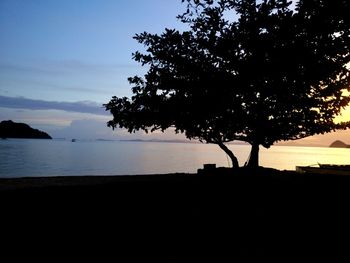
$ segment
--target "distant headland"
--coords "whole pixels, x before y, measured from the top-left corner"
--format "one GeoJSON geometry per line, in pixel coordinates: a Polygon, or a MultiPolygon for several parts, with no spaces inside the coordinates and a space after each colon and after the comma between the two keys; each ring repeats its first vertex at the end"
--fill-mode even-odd
{"type": "Polygon", "coordinates": [[[0,138],[13,138],[34,139],[53,139],[50,135],[45,132],[35,129],[31,128],[29,125],[22,123],[16,123],[11,120],[7,120],[9,121],[4,121],[0,122],[0,138]]]}
{"type": "Polygon", "coordinates": [[[333,142],[329,147],[336,148],[350,148],[350,145],[347,144],[339,140],[337,140],[333,142]]]}

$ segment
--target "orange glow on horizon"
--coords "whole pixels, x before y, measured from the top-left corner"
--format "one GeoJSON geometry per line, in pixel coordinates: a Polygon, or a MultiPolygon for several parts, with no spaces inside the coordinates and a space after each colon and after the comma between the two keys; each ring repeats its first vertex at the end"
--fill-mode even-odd
{"type": "MultiPolygon", "coordinates": [[[[350,121],[350,104],[342,110],[340,114],[341,115],[339,115],[334,119],[336,123],[345,122],[350,121]]],[[[350,96],[350,91],[346,90],[343,91],[343,96],[350,96]]],[[[348,65],[350,65],[349,63],[348,65]]]]}
{"type": "Polygon", "coordinates": [[[341,122],[345,122],[350,121],[350,106],[348,106],[343,110],[341,111],[341,115],[340,115],[335,118],[335,122],[337,123],[341,122]]]}

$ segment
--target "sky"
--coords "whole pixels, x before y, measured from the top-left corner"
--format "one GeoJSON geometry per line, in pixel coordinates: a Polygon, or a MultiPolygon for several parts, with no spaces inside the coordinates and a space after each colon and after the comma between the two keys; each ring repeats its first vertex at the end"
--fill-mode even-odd
{"type": "MultiPolygon", "coordinates": [[[[130,135],[123,130],[118,129],[114,131],[106,127],[106,123],[112,116],[102,108],[102,104],[108,102],[112,96],[131,96],[131,90],[126,78],[136,75],[144,75],[146,69],[132,60],[132,53],[138,50],[142,51],[143,47],[132,38],[138,32],[161,33],[166,27],[181,29],[185,27],[176,19],[177,15],[183,13],[187,7],[178,0],[33,0],[0,0],[0,121],[10,119],[17,122],[25,122],[35,128],[44,130],[55,138],[110,139],[152,138],[163,139],[184,139],[184,136],[173,135],[172,131],[165,134],[156,133],[147,137],[141,133],[130,135]]],[[[350,144],[350,133],[346,131],[321,137],[317,136],[300,142],[314,145],[327,144],[335,139],[340,139],[350,144]]],[[[346,111],[345,115],[350,121],[350,114],[346,111]]]]}
{"type": "Polygon", "coordinates": [[[11,119],[18,122],[25,122],[36,128],[43,129],[55,137],[108,138],[128,137],[124,131],[113,131],[105,126],[111,115],[102,108],[102,104],[108,102],[112,96],[130,96],[131,92],[127,78],[136,75],[143,75],[146,71],[142,66],[132,60],[132,53],[144,48],[132,37],[139,32],[161,33],[166,27],[179,29],[183,26],[175,17],[185,10],[185,6],[178,0],[58,0],[0,0],[0,120],[11,119]],[[81,127],[81,133],[77,132],[81,127]]]}

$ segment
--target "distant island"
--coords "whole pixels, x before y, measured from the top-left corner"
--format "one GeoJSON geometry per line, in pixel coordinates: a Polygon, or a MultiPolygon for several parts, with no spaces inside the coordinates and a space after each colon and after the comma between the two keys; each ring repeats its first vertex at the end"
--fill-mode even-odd
{"type": "Polygon", "coordinates": [[[350,148],[350,145],[346,144],[343,142],[339,140],[337,140],[333,142],[329,147],[336,148],[350,148]]]}
{"type": "Polygon", "coordinates": [[[29,125],[22,123],[16,123],[10,120],[6,121],[2,121],[0,124],[0,138],[6,139],[7,138],[13,138],[34,139],[52,139],[52,137],[45,132],[41,131],[40,130],[31,128],[29,125]]]}

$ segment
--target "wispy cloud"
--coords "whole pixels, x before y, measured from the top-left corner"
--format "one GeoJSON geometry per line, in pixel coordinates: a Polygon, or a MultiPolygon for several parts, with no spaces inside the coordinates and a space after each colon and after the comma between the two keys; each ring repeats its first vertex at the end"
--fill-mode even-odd
{"type": "Polygon", "coordinates": [[[37,73],[54,75],[57,74],[66,74],[89,73],[99,74],[110,73],[115,73],[129,69],[140,68],[140,65],[135,62],[131,62],[127,64],[97,64],[87,63],[83,61],[75,60],[62,60],[58,61],[44,60],[38,61],[28,61],[25,63],[18,64],[9,62],[0,62],[0,68],[2,71],[5,70],[19,72],[37,73]]]}
{"type": "MultiPolygon", "coordinates": [[[[39,88],[43,88],[46,90],[56,90],[68,92],[81,92],[85,94],[109,94],[110,90],[106,89],[102,89],[98,87],[96,87],[98,88],[75,85],[77,86],[67,85],[66,83],[60,84],[55,83],[51,81],[39,79],[24,79],[16,78],[18,79],[12,78],[14,79],[0,80],[0,87],[3,82],[3,86],[8,87],[14,87],[19,86],[25,88],[33,88],[31,87],[39,88]]],[[[0,93],[9,93],[9,91],[4,89],[0,89],[0,93]]]]}
{"type": "Polygon", "coordinates": [[[20,97],[14,97],[0,96],[0,107],[16,109],[41,110],[61,110],[69,112],[73,112],[84,113],[99,115],[107,115],[108,113],[104,110],[102,106],[94,102],[87,101],[77,102],[67,102],[51,101],[37,100],[20,97]]]}
{"type": "Polygon", "coordinates": [[[130,86],[126,78],[135,75],[144,75],[143,69],[138,64],[109,64],[87,63],[77,60],[64,60],[60,61],[50,60],[33,60],[18,62],[9,62],[0,60],[0,95],[13,97],[20,96],[30,97],[35,99],[56,100],[64,101],[72,99],[79,100],[94,100],[105,101],[113,95],[126,96],[130,96],[130,86]],[[7,89],[8,93],[1,91],[7,89]]]}

